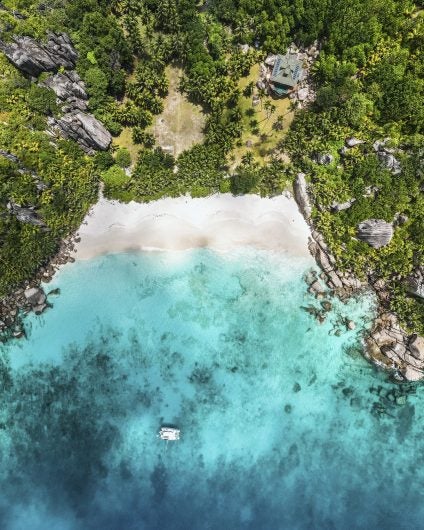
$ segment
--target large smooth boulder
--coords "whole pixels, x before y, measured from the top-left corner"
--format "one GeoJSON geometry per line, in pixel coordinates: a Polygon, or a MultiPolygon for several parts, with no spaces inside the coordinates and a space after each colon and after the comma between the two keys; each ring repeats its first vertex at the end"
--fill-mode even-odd
{"type": "Polygon", "coordinates": [[[424,298],[424,267],[418,267],[407,279],[407,288],[409,293],[421,298],[424,298]]]}
{"type": "Polygon", "coordinates": [[[46,228],[46,224],[44,222],[34,210],[34,207],[22,207],[10,201],[7,205],[7,207],[12,215],[14,215],[18,221],[36,226],[38,226],[42,228],[46,228]]]}
{"type": "Polygon", "coordinates": [[[306,175],[303,173],[298,173],[294,183],[294,196],[301,212],[305,219],[308,221],[311,219],[312,210],[308,194],[308,188],[306,180],[306,175]]]}
{"type": "Polygon", "coordinates": [[[380,248],[388,244],[391,240],[393,236],[393,228],[392,224],[380,219],[369,219],[358,224],[357,231],[357,238],[367,243],[374,248],[380,248]]]}
{"type": "Polygon", "coordinates": [[[333,202],[330,207],[332,211],[336,212],[343,211],[348,209],[353,205],[356,200],[355,198],[352,198],[342,203],[334,202],[333,202]]]}
{"type": "Polygon", "coordinates": [[[410,339],[409,344],[409,349],[412,355],[417,359],[421,361],[424,361],[424,337],[419,336],[415,334],[413,334],[410,339]]]}
{"type": "Polygon", "coordinates": [[[345,142],[347,147],[351,148],[364,143],[364,141],[356,138],[354,137],[349,137],[351,138],[347,138],[345,142]]]}
{"type": "Polygon", "coordinates": [[[112,140],[112,137],[103,124],[90,114],[83,112],[79,110],[75,110],[66,114],[59,119],[50,118],[49,123],[53,128],[57,129],[64,138],[68,139],[72,139],[78,142],[87,153],[92,153],[96,150],[107,150],[112,140]]]}
{"type": "Polygon", "coordinates": [[[24,295],[28,302],[33,306],[39,306],[43,304],[46,300],[46,296],[42,289],[34,287],[33,288],[29,288],[25,290],[24,295]]]}
{"type": "Polygon", "coordinates": [[[21,71],[26,74],[36,77],[43,72],[55,71],[62,67],[72,69],[76,66],[77,54],[69,38],[66,34],[50,33],[48,37],[47,43],[41,43],[28,36],[14,36],[12,42],[5,42],[0,40],[0,49],[12,63],[21,71]]]}

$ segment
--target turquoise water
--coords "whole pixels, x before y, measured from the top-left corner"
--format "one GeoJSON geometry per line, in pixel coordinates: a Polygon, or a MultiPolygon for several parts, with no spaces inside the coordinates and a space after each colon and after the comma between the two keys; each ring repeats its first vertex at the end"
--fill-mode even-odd
{"type": "Polygon", "coordinates": [[[110,255],[65,266],[46,290],[60,287],[61,295],[49,297],[54,309],[26,319],[27,340],[12,341],[1,349],[0,390],[0,529],[204,529],[423,528],[424,442],[422,427],[424,394],[421,387],[393,385],[364,361],[359,352],[361,334],[371,321],[374,301],[366,296],[343,303],[332,299],[333,309],[321,326],[302,307],[317,303],[307,293],[302,277],[311,261],[265,252],[246,250],[219,255],[207,250],[110,255]],[[177,425],[183,433],[180,442],[167,444],[155,437],[162,422],[177,425]],[[339,321],[347,316],[358,324],[355,330],[347,332],[339,321]]]}

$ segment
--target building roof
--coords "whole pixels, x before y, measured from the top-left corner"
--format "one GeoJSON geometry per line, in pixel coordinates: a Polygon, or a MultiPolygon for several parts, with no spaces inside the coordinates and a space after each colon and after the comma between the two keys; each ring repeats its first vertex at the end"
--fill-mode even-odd
{"type": "MultiPolygon", "coordinates": [[[[295,54],[288,53],[284,55],[277,55],[273,68],[270,80],[271,83],[284,86],[290,88],[295,87],[302,78],[304,71],[302,65],[302,61],[299,60],[295,54]]],[[[278,91],[279,87],[275,87],[276,91],[278,91]]]]}

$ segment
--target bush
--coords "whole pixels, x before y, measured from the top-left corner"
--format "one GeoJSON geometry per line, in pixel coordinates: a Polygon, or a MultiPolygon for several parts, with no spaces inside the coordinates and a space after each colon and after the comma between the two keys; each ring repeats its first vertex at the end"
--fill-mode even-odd
{"type": "Polygon", "coordinates": [[[102,179],[106,186],[113,187],[120,187],[128,182],[128,178],[125,172],[122,168],[115,164],[108,169],[102,173],[102,179]]]}
{"type": "Polygon", "coordinates": [[[58,111],[58,107],[56,101],[56,95],[52,90],[32,84],[30,88],[27,93],[27,102],[30,109],[36,112],[43,114],[49,115],[53,114],[58,111]]]}
{"type": "Polygon", "coordinates": [[[121,148],[116,152],[115,159],[116,164],[122,168],[126,168],[130,166],[131,164],[131,156],[127,148],[121,148]]]}
{"type": "Polygon", "coordinates": [[[243,170],[237,174],[236,174],[231,177],[231,191],[234,195],[238,195],[247,193],[251,191],[255,187],[258,182],[258,177],[256,171],[243,170]]]}
{"type": "Polygon", "coordinates": [[[102,172],[105,171],[115,164],[115,162],[113,157],[109,150],[105,152],[97,152],[94,158],[94,162],[97,169],[102,172]]]}
{"type": "Polygon", "coordinates": [[[132,139],[135,144],[141,144],[145,147],[147,148],[151,148],[155,145],[155,140],[154,136],[150,133],[145,132],[141,127],[135,126],[132,131],[132,139]]]}

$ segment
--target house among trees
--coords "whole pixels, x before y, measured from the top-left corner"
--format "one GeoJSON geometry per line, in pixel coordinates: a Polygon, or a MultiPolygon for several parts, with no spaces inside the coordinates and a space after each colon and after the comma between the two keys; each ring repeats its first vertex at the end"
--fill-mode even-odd
{"type": "Polygon", "coordinates": [[[284,55],[276,55],[269,81],[269,85],[270,91],[279,97],[289,94],[293,90],[294,90],[303,77],[305,72],[302,61],[298,59],[297,55],[288,52],[284,55]]]}

